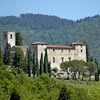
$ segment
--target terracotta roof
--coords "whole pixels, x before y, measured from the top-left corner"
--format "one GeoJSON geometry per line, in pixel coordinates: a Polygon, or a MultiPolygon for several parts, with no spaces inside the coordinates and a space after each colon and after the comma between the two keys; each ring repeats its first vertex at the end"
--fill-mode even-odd
{"type": "Polygon", "coordinates": [[[58,49],[73,49],[75,48],[71,46],[61,45],[47,45],[47,48],[51,48],[58,49]]]}
{"type": "Polygon", "coordinates": [[[45,42],[36,42],[34,43],[30,44],[32,45],[47,45],[47,43],[45,42]]]}

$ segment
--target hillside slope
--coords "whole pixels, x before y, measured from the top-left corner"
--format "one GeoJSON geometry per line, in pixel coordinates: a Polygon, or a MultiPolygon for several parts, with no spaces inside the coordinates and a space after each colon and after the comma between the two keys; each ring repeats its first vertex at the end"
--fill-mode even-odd
{"type": "Polygon", "coordinates": [[[30,44],[33,42],[38,41],[44,41],[51,44],[68,44],[70,42],[74,41],[78,41],[82,42],[84,41],[88,42],[89,46],[90,46],[90,50],[93,57],[94,58],[96,58],[100,60],[99,54],[100,50],[100,16],[98,15],[91,17],[87,17],[83,19],[79,20],[75,22],[75,21],[68,20],[66,19],[62,19],[58,17],[54,16],[43,15],[39,14],[23,14],[19,17],[12,16],[6,17],[0,17],[0,45],[2,45],[2,32],[7,29],[14,30],[14,31],[22,33],[23,39],[23,41],[25,45],[30,44]]]}

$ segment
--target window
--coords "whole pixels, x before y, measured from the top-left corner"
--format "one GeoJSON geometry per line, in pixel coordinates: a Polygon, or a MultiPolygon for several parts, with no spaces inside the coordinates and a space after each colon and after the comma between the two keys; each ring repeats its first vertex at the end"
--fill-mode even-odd
{"type": "Polygon", "coordinates": [[[55,50],[56,49],[53,49],[53,53],[55,50]]]}
{"type": "Polygon", "coordinates": [[[53,63],[55,63],[55,57],[53,57],[53,63]]]}
{"type": "Polygon", "coordinates": [[[63,49],[60,50],[63,52],[63,49]]]}
{"type": "Polygon", "coordinates": [[[81,51],[82,52],[83,52],[82,48],[81,51]]]}
{"type": "Polygon", "coordinates": [[[10,36],[10,39],[12,39],[12,33],[10,36]]]}
{"type": "Polygon", "coordinates": [[[65,58],[61,57],[61,61],[63,64],[64,60],[64,59],[65,58]]]}
{"type": "Polygon", "coordinates": [[[71,60],[70,56],[69,58],[68,58],[70,62],[71,60]]]}
{"type": "Polygon", "coordinates": [[[70,53],[70,48],[69,51],[70,53]]]}

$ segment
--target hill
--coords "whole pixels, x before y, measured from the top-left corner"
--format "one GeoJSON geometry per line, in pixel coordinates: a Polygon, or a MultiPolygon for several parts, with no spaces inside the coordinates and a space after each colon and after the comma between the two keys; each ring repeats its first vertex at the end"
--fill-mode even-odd
{"type": "Polygon", "coordinates": [[[73,21],[65,19],[62,19],[58,17],[54,16],[45,15],[39,14],[21,14],[20,17],[12,16],[0,17],[0,25],[6,25],[19,26],[29,28],[33,30],[42,30],[57,29],[59,27],[66,25],[70,26],[68,25],[73,24],[73,21]]]}
{"type": "Polygon", "coordinates": [[[96,59],[100,60],[99,54],[100,48],[100,16],[98,15],[91,17],[86,17],[86,18],[75,21],[64,19],[58,18],[60,17],[52,16],[37,14],[21,14],[20,17],[12,16],[0,17],[0,45],[2,45],[2,31],[9,29],[18,32],[22,33],[23,38],[23,42],[25,45],[30,44],[33,42],[38,41],[44,41],[51,44],[68,44],[70,42],[74,41],[78,41],[82,42],[84,41],[88,42],[90,48],[91,54],[93,57],[94,58],[98,58],[96,59]]]}

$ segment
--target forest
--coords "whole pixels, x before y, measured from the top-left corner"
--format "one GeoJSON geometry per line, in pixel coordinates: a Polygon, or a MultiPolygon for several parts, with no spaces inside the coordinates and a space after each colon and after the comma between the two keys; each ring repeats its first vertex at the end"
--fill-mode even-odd
{"type": "Polygon", "coordinates": [[[48,43],[49,44],[69,44],[70,42],[77,41],[84,42],[82,41],[88,42],[91,54],[95,60],[95,58],[99,60],[97,61],[100,61],[100,41],[99,43],[100,37],[100,15],[96,15],[92,17],[87,17],[83,19],[80,19],[76,21],[74,21],[66,19],[60,18],[56,16],[45,15],[39,14],[32,14],[28,13],[30,14],[22,14],[18,17],[14,16],[8,16],[0,17],[0,46],[2,46],[3,42],[2,34],[4,30],[12,30],[16,32],[20,32],[22,34],[23,40],[24,45],[29,45],[34,42],[39,41],[43,41],[48,43]],[[27,39],[27,37],[29,38],[31,39],[27,39]]]}

